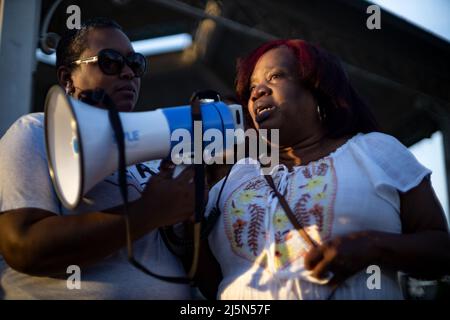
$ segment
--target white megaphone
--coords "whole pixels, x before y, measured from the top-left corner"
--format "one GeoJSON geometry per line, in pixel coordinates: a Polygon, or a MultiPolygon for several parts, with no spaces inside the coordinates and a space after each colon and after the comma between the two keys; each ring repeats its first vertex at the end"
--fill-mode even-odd
{"type": "MultiPolygon", "coordinates": [[[[65,91],[59,86],[55,85],[48,92],[45,104],[45,133],[47,156],[50,173],[57,195],[65,207],[73,209],[77,206],[84,195],[99,182],[118,169],[118,151],[113,130],[110,124],[107,110],[91,106],[66,95],[65,91]]],[[[122,123],[125,139],[127,166],[155,159],[162,159],[169,156],[174,145],[170,135],[177,129],[187,129],[194,137],[190,106],[179,106],[143,112],[120,112],[119,115],[122,123]]],[[[230,129],[243,129],[243,120],[242,107],[238,105],[227,105],[221,102],[213,102],[201,105],[203,130],[216,129],[223,133],[230,129]]],[[[233,143],[242,143],[237,136],[233,136],[233,143]]],[[[230,146],[230,141],[225,141],[222,146],[230,146]]],[[[228,136],[223,134],[224,140],[228,136]]]]}

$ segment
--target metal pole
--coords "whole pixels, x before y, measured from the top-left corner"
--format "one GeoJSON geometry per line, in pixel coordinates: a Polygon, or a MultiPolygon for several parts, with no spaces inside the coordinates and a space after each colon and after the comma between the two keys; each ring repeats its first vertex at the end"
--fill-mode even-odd
{"type": "Polygon", "coordinates": [[[30,1],[28,0],[1,0],[0,6],[1,10],[0,29],[0,113],[0,138],[13,122],[22,115],[28,113],[32,110],[31,105],[32,98],[33,78],[33,73],[36,67],[36,47],[38,36],[39,23],[41,4],[41,0],[30,1]]]}

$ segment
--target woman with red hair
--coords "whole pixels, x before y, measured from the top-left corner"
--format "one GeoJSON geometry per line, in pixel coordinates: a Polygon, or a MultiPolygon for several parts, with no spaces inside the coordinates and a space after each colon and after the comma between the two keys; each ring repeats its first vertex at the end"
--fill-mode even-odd
{"type": "Polygon", "coordinates": [[[222,180],[211,189],[207,212],[221,212],[217,222],[208,239],[211,250],[220,265],[222,279],[219,285],[217,298],[225,299],[403,299],[397,280],[397,272],[401,271],[418,277],[435,278],[445,275],[450,269],[450,240],[446,221],[430,182],[431,171],[420,164],[405,146],[393,137],[379,132],[378,126],[371,112],[354,90],[338,60],[321,49],[302,40],[278,40],[269,42],[258,48],[238,64],[236,86],[237,94],[256,129],[279,129],[279,144],[271,146],[279,151],[280,164],[273,164],[270,174],[264,175],[258,159],[244,159],[234,165],[227,178],[222,180]]]}

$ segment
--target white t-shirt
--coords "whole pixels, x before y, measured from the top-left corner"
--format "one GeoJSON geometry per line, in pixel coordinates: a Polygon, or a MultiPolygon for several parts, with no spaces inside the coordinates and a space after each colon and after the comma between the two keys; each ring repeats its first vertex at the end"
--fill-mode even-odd
{"type": "MultiPolygon", "coordinates": [[[[113,174],[94,187],[86,196],[92,203],[82,203],[73,211],[64,208],[59,202],[52,185],[48,170],[43,125],[44,113],[37,113],[24,116],[15,122],[0,141],[0,212],[14,209],[30,207],[39,208],[63,215],[78,214],[106,209],[120,205],[122,201],[117,182],[117,173],[113,174]]],[[[136,269],[128,263],[126,250],[124,249],[91,266],[81,268],[81,289],[68,290],[67,279],[73,273],[60,277],[35,277],[18,272],[9,267],[0,254],[0,298],[9,299],[191,299],[189,286],[164,282],[146,275],[136,269]]],[[[156,229],[134,243],[135,258],[155,273],[172,276],[184,276],[185,274],[181,264],[168,250],[161,238],[159,233],[156,229]]],[[[159,160],[128,167],[127,180],[130,201],[138,199],[152,172],[158,172],[159,160]]],[[[124,233],[116,236],[125,237],[124,233]]]]}
{"type": "MultiPolygon", "coordinates": [[[[284,195],[295,215],[306,228],[307,233],[319,244],[340,235],[366,230],[374,230],[401,234],[400,205],[399,192],[405,192],[416,186],[432,172],[419,163],[405,146],[393,137],[379,133],[360,134],[356,135],[328,156],[303,166],[297,166],[291,172],[283,165],[273,169],[272,174],[278,190],[284,195]]],[[[248,158],[237,163],[232,170],[219,201],[220,217],[209,237],[209,244],[222,269],[223,279],[219,287],[218,298],[223,299],[327,299],[331,293],[330,286],[311,282],[305,275],[303,260],[309,247],[294,228],[262,175],[259,164],[248,158]]],[[[370,290],[367,285],[370,274],[363,270],[348,279],[334,293],[334,299],[403,299],[395,271],[381,267],[381,288],[370,290]]],[[[208,213],[216,202],[223,180],[212,188],[207,209],[208,213]]]]}

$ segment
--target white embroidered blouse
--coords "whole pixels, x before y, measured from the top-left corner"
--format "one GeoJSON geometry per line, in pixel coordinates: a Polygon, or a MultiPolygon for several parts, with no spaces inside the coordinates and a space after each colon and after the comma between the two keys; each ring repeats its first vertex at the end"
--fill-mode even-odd
{"type": "MultiPolygon", "coordinates": [[[[401,234],[400,205],[399,192],[406,192],[418,184],[432,172],[420,164],[408,149],[392,136],[379,133],[360,134],[356,135],[328,156],[290,171],[283,164],[273,169],[272,174],[278,190],[284,195],[295,215],[315,242],[320,244],[336,236],[364,230],[374,230],[401,234]]],[[[303,259],[309,247],[293,227],[261,173],[260,165],[252,159],[244,159],[234,165],[219,201],[220,216],[209,238],[211,250],[221,266],[223,277],[218,294],[218,299],[325,299],[331,295],[331,287],[314,281],[305,274],[303,259]]],[[[362,270],[343,283],[332,296],[336,299],[402,299],[396,271],[381,268],[380,289],[367,285],[371,273],[362,270]]],[[[207,212],[215,205],[223,179],[210,190],[207,212]]]]}

